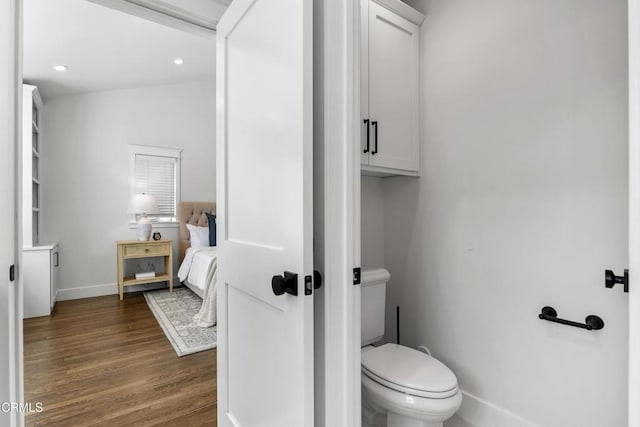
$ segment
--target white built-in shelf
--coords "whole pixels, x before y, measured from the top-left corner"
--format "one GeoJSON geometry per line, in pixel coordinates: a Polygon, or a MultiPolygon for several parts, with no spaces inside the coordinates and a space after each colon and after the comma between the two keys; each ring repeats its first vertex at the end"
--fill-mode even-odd
{"type": "Polygon", "coordinates": [[[41,172],[42,168],[40,151],[42,151],[42,110],[43,104],[37,88],[24,83],[23,87],[22,166],[22,235],[23,248],[21,269],[23,280],[23,310],[24,318],[36,317],[50,315],[56,300],[58,275],[60,260],[59,252],[57,244],[49,245],[39,245],[39,239],[42,217],[46,212],[42,207],[42,190],[41,181],[45,179],[41,172]],[[27,184],[31,180],[31,185],[27,184]]]}
{"type": "Polygon", "coordinates": [[[41,181],[43,177],[41,172],[42,130],[42,110],[43,104],[38,89],[34,86],[23,84],[23,109],[22,113],[23,121],[22,133],[23,139],[22,173],[23,181],[22,198],[23,202],[22,217],[23,239],[24,246],[30,246],[38,244],[40,227],[43,212],[41,203],[42,193],[41,181]],[[31,185],[25,184],[31,181],[31,185]]]}

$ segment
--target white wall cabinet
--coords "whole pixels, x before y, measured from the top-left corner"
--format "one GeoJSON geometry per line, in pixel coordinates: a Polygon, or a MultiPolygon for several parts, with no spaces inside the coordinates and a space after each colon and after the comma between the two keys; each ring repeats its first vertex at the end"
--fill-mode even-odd
{"type": "Polygon", "coordinates": [[[60,264],[60,258],[58,244],[53,245],[41,245],[24,248],[23,253],[24,302],[24,318],[36,317],[50,315],[56,300],[58,288],[58,272],[60,264]]]}
{"type": "Polygon", "coordinates": [[[362,0],[361,93],[361,108],[363,128],[361,146],[361,164],[363,173],[373,175],[419,175],[420,162],[419,115],[419,33],[424,16],[398,0],[362,0]]]}

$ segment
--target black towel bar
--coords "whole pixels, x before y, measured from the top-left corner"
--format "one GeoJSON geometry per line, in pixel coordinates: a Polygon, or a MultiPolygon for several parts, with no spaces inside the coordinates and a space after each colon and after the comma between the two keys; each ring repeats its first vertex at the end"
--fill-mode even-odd
{"type": "Polygon", "coordinates": [[[558,318],[557,316],[557,312],[554,308],[549,306],[546,306],[542,308],[541,312],[538,316],[540,320],[545,320],[566,325],[585,329],[590,330],[601,330],[604,326],[604,322],[599,316],[593,315],[588,315],[585,320],[585,323],[581,323],[564,319],[558,318]]]}

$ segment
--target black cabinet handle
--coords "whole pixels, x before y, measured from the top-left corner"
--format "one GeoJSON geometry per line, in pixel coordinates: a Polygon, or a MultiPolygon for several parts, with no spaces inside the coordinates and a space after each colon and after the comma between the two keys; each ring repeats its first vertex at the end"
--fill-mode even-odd
{"type": "Polygon", "coordinates": [[[371,153],[372,155],[376,155],[374,154],[378,153],[378,122],[376,121],[372,121],[371,123],[374,128],[374,148],[371,153]]]}
{"type": "Polygon", "coordinates": [[[366,145],[364,151],[363,149],[363,153],[368,153],[370,149],[370,134],[369,119],[364,119],[363,121],[366,126],[366,145]]]}

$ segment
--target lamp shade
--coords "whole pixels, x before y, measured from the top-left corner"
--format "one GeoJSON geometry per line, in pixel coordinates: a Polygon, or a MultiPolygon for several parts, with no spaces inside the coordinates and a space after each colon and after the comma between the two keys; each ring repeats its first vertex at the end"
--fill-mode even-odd
{"type": "Polygon", "coordinates": [[[159,209],[157,203],[155,199],[152,195],[144,194],[135,194],[131,198],[128,210],[128,214],[155,214],[159,213],[159,209]]]}

